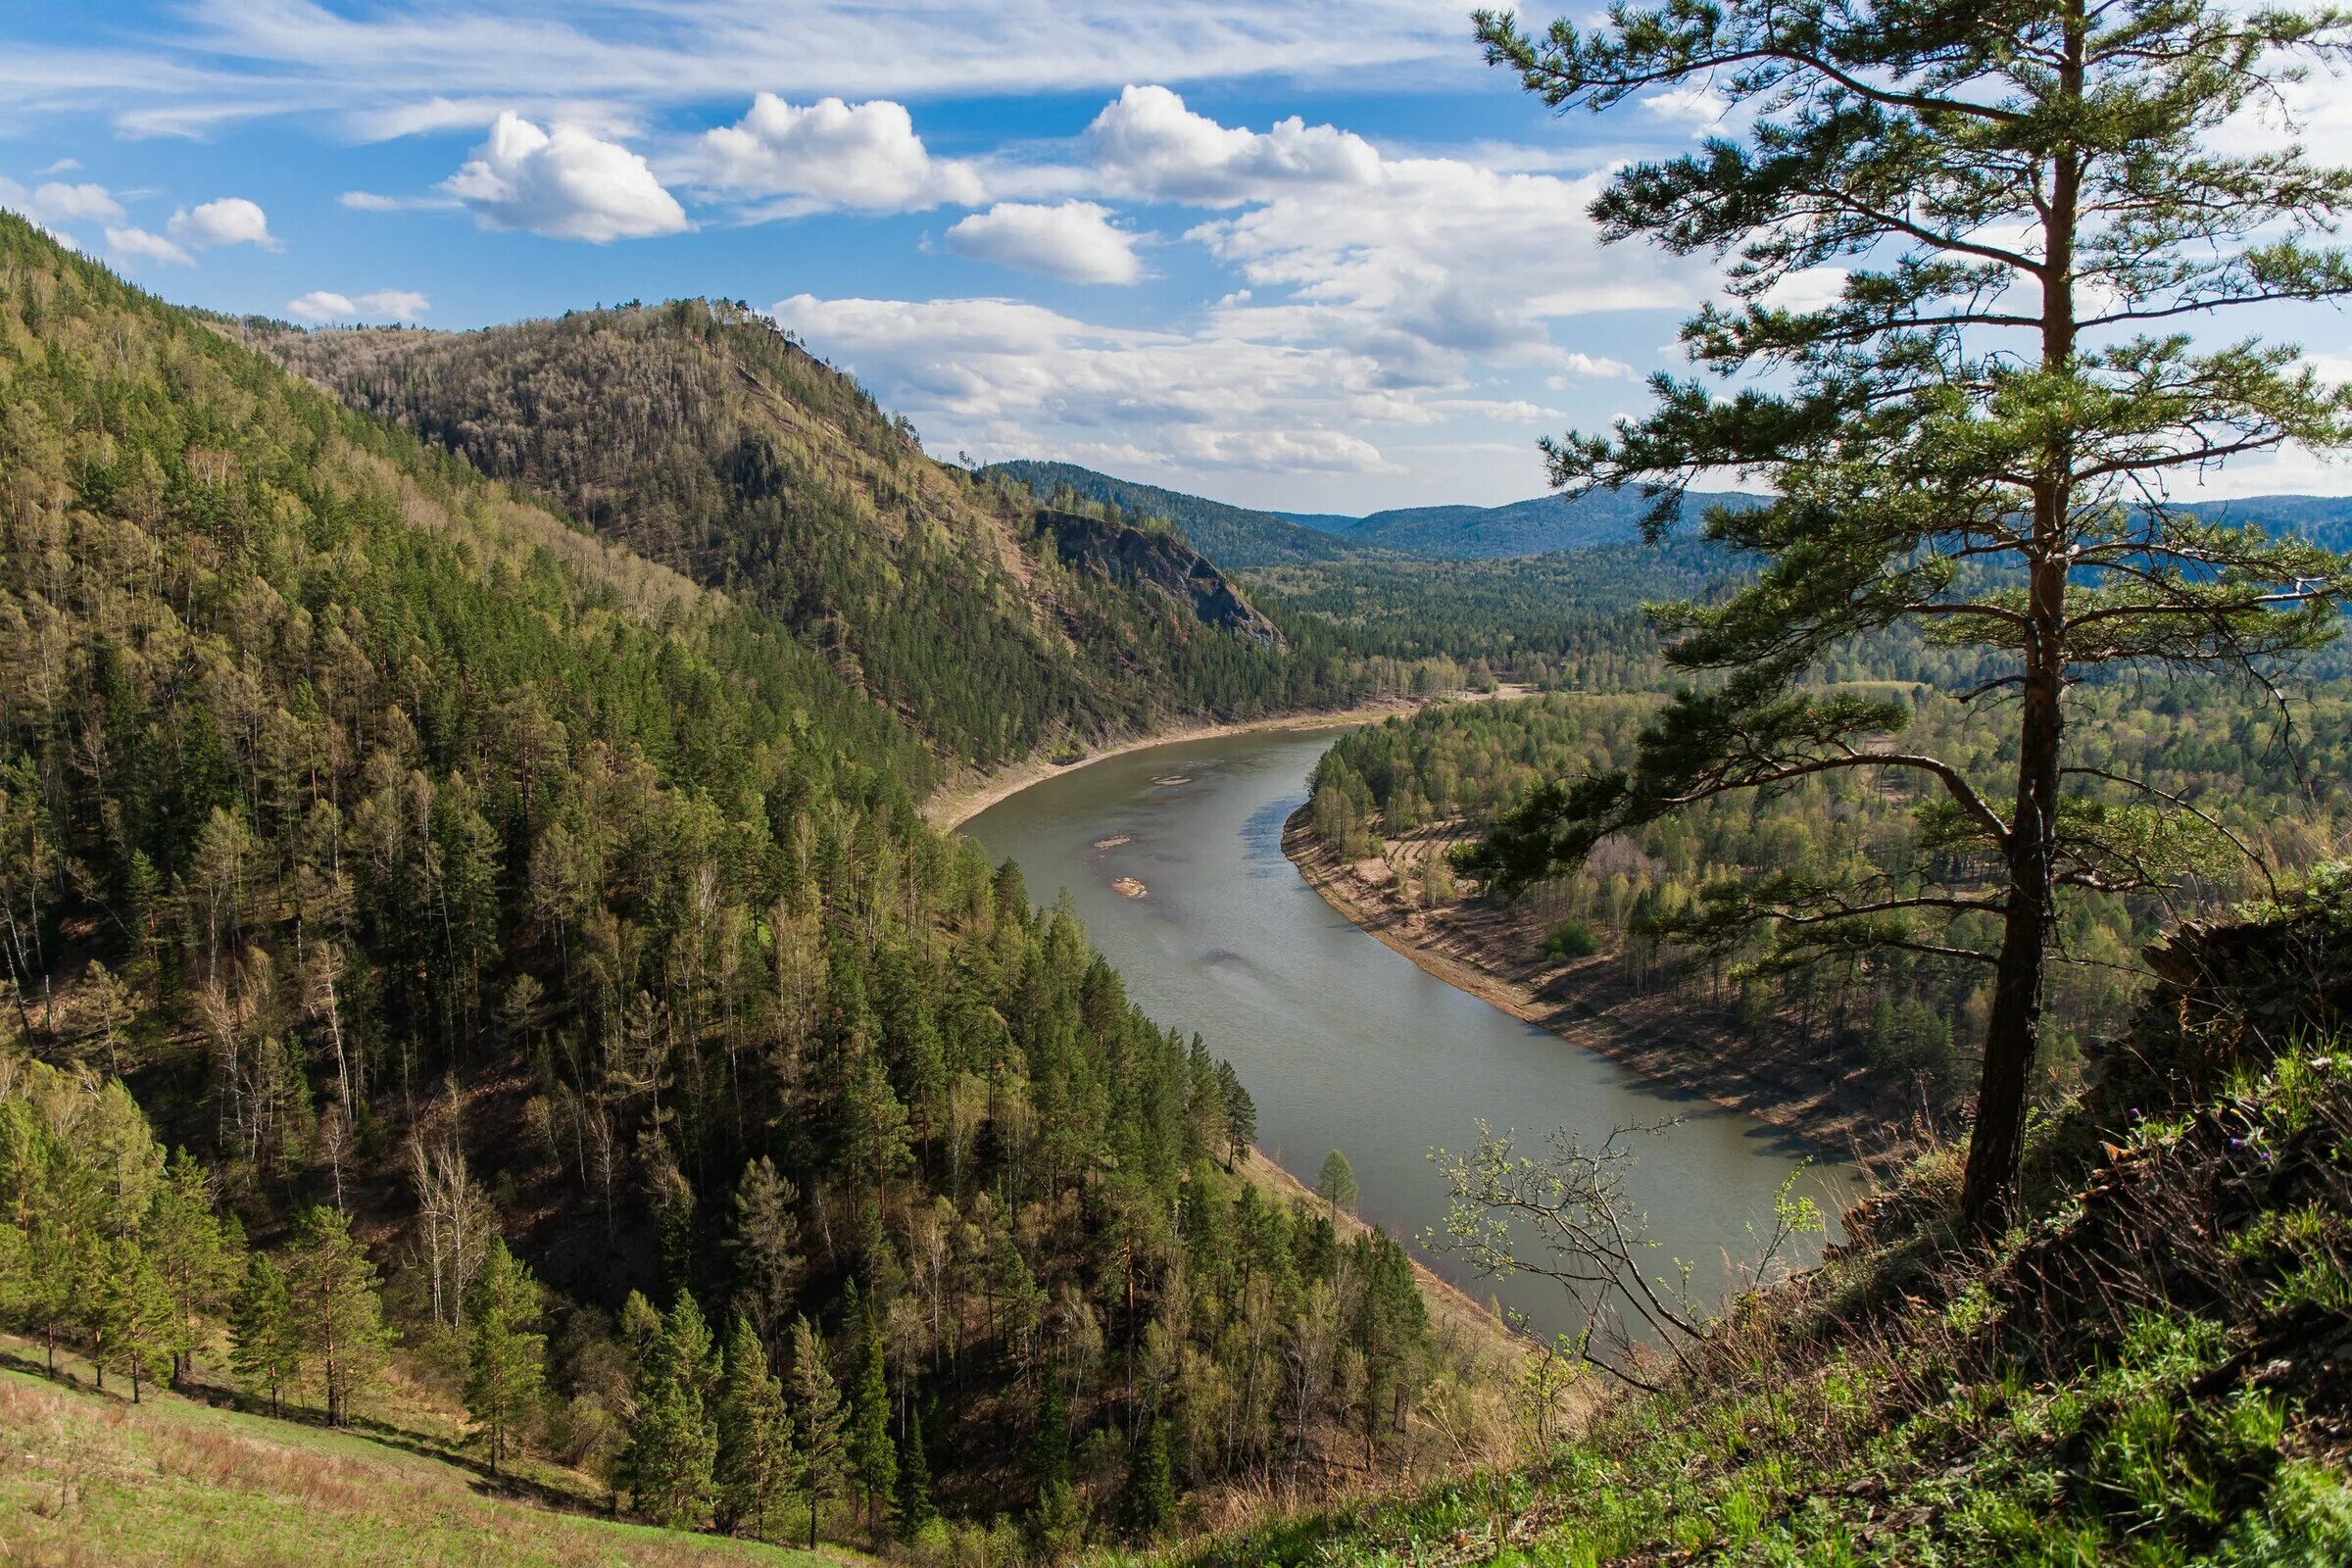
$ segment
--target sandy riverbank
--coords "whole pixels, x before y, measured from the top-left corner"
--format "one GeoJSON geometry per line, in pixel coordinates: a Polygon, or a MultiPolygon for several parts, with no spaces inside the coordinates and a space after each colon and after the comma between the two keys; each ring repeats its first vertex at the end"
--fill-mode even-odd
{"type": "Polygon", "coordinates": [[[1076,761],[1061,763],[1036,759],[943,786],[924,808],[925,819],[938,829],[953,831],[983,811],[1046,778],[1147,748],[1264,731],[1303,731],[1354,727],[1412,712],[1433,703],[1489,700],[1524,694],[1525,688],[1504,686],[1492,693],[1453,693],[1433,697],[1391,697],[1345,710],[1307,710],[1236,723],[1196,725],[1106,743],[1076,761]]]}
{"type": "Polygon", "coordinates": [[[1636,997],[1609,979],[1611,964],[1605,956],[1572,963],[1526,956],[1537,940],[1506,912],[1473,899],[1436,916],[1407,906],[1395,885],[1367,882],[1316,839],[1303,807],[1285,823],[1283,849],[1308,884],[1348,920],[1439,979],[1574,1044],[1591,1049],[1679,1092],[1754,1117],[1829,1152],[1880,1169],[1916,1152],[1924,1109],[1908,1088],[1824,1054],[1804,1042],[1762,1038],[1661,993],[1636,997]]]}

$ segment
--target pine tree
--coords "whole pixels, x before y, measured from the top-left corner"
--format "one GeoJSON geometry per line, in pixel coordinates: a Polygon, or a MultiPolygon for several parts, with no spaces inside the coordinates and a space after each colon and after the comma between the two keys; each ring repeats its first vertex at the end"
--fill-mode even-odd
{"type": "Polygon", "coordinates": [[[339,1426],[348,1420],[353,1397],[370,1388],[383,1371],[396,1334],[383,1320],[375,1267],[350,1233],[349,1217],[329,1207],[315,1205],[297,1215],[288,1285],[293,1322],[306,1362],[317,1370],[324,1394],[328,1425],[339,1426]]]}
{"type": "Polygon", "coordinates": [[[1040,1402],[1032,1435],[1028,1467],[1035,1494],[1028,1529],[1033,1545],[1045,1556],[1059,1557],[1078,1546],[1083,1531],[1075,1490],[1071,1482],[1069,1432],[1058,1368],[1049,1362],[1043,1371],[1040,1402]]]}
{"type": "Polygon", "coordinates": [[[1674,254],[1731,255],[1730,305],[1706,304],[1685,325],[1682,342],[1704,375],[1656,378],[1650,415],[1544,444],[1555,485],[1644,490],[1653,539],[1668,529],[1694,475],[1735,470],[1769,484],[1770,503],[1709,515],[1706,536],[1762,561],[1751,584],[1718,601],[1661,607],[1673,665],[1712,677],[1680,693],[1647,727],[1633,767],[1538,789],[1480,850],[1476,866],[1504,891],[1586,859],[1600,840],[1732,792],[1775,791],[1810,778],[1909,779],[1931,794],[1908,864],[1857,876],[1737,878],[1680,935],[1728,939],[1761,923],[1782,965],[1908,950],[1983,969],[1992,986],[1961,1208],[1971,1234],[1996,1232],[2013,1216],[2049,964],[2064,905],[2079,899],[2163,898],[2228,839],[2199,833],[2160,782],[2090,765],[2067,710],[2105,672],[2210,670],[2274,695],[2278,662],[2332,639],[2352,589],[2352,559],[2196,512],[2175,497],[2240,453],[2352,446],[2352,389],[2324,379],[2293,349],[2239,334],[2238,309],[2352,297],[2352,257],[2330,241],[2352,207],[2352,171],[2311,162],[2291,139],[2233,149],[2216,133],[2301,70],[2352,46],[2352,15],[2323,7],[2238,7],[2210,0],[1984,7],[1904,0],[1850,6],[1824,0],[1679,1],[1528,34],[1511,14],[1480,13],[1487,55],[1553,108],[1596,110],[1700,86],[1725,103],[1727,131],[1693,154],[1623,168],[1591,209],[1608,238],[1649,237],[1674,254]],[[1893,629],[1973,654],[1975,691],[2005,694],[1999,769],[1896,741],[1913,716],[1905,702],[1821,683],[1819,667],[1857,638],[1893,629]],[[1826,301],[1787,304],[1781,284],[1838,280],[1826,301]],[[2195,318],[2220,331],[2211,347],[2183,331],[2195,318]]]}
{"type": "Polygon", "coordinates": [[[1256,1115],[1254,1103],[1230,1061],[1221,1059],[1217,1066],[1217,1081],[1225,1111],[1226,1165],[1229,1170],[1253,1148],[1256,1131],[1256,1115]]]}
{"type": "Polygon", "coordinates": [[[102,1254],[106,1265],[89,1287],[87,1315],[93,1336],[92,1360],[102,1389],[106,1368],[113,1367],[129,1380],[133,1403],[141,1402],[144,1384],[172,1366],[182,1342],[167,1283],[143,1250],[129,1237],[113,1242],[102,1254]]]}
{"type": "Polygon", "coordinates": [[[794,1484],[796,1467],[782,1385],[771,1371],[762,1340],[748,1316],[737,1316],[727,1341],[717,1415],[716,1516],[720,1528],[731,1531],[746,1527],[755,1538],[767,1538],[770,1517],[782,1504],[794,1484]]]}
{"type": "Polygon", "coordinates": [[[1177,1504],[1166,1420],[1156,1411],[1147,1417],[1130,1457],[1130,1467],[1121,1501],[1127,1530],[1139,1541],[1150,1542],[1174,1522],[1177,1504]]]}
{"type": "Polygon", "coordinates": [[[699,1526],[710,1508],[718,1442],[706,1395],[716,1383],[710,1330],[691,1294],[680,1289],[639,1369],[636,1417],[620,1468],[637,1511],[654,1521],[674,1527],[699,1526]]]}
{"type": "Polygon", "coordinates": [[[794,1351],[789,1403],[799,1469],[799,1485],[808,1507],[808,1546],[812,1551],[816,1545],[820,1504],[825,1498],[838,1495],[844,1483],[845,1447],[839,1393],[825,1361],[824,1346],[806,1316],[796,1319],[793,1337],[794,1351]]]}
{"type": "Polygon", "coordinates": [[[846,1301],[847,1326],[853,1334],[848,1445],[851,1473],[862,1495],[862,1508],[868,1528],[878,1526],[877,1510],[888,1511],[897,1483],[897,1452],[889,1429],[890,1401],[884,1347],[879,1327],[852,1282],[846,1301]]]}
{"type": "Polygon", "coordinates": [[[1314,1190],[1317,1196],[1324,1200],[1335,1222],[1340,1212],[1352,1212],[1358,1197],[1357,1185],[1350,1164],[1340,1150],[1332,1149],[1320,1168],[1314,1190]]]}
{"type": "Polygon", "coordinates": [[[470,1289],[466,1309],[467,1377],[464,1391],[468,1412],[489,1437],[491,1472],[496,1475],[509,1446],[519,1447],[519,1434],[527,1426],[543,1386],[546,1341],[536,1330],[541,1314],[538,1283],[525,1265],[514,1257],[502,1238],[495,1238],[470,1289]]]}
{"type": "MultiPolygon", "coordinates": [[[[184,1148],[177,1152],[151,1201],[142,1232],[144,1248],[164,1280],[181,1323],[189,1324],[220,1305],[220,1298],[239,1269],[238,1246],[215,1205],[210,1181],[204,1170],[184,1148]]],[[[193,1336],[182,1336],[188,1340],[173,1356],[171,1375],[174,1382],[191,1373],[193,1336]]]]}
{"type": "Polygon", "coordinates": [[[272,1415],[280,1413],[283,1390],[300,1375],[301,1340],[293,1322],[291,1299],[286,1280],[268,1255],[257,1250],[248,1256],[245,1272],[230,1308],[231,1370],[248,1391],[258,1396],[266,1390],[272,1415]]]}
{"type": "Polygon", "coordinates": [[[931,1483],[920,1407],[910,1403],[899,1455],[896,1509],[898,1530],[902,1540],[913,1542],[937,1517],[937,1509],[931,1494],[931,1483]]]}

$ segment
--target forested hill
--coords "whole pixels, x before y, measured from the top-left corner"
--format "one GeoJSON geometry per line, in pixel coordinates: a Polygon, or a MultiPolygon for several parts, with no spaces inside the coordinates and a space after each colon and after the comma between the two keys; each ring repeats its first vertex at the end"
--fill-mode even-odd
{"type": "Polygon", "coordinates": [[[898,710],[950,760],[989,765],[1192,717],[1231,719],[1348,701],[1370,690],[1365,671],[1312,645],[1293,657],[1267,639],[1237,636],[1187,613],[1180,598],[1141,590],[1120,576],[1069,568],[1044,534],[1029,492],[928,460],[906,422],[889,416],[858,387],[740,305],[685,301],[589,312],[458,334],[400,328],[308,332],[269,322],[238,323],[251,342],[350,402],[553,502],[604,537],[767,610],[854,685],[898,710]]]}
{"type": "MultiPolygon", "coordinates": [[[[475,1462],[553,1461],[657,1522],[881,1541],[897,1532],[975,1562],[1162,1527],[1185,1490],[1267,1491],[1435,1461],[1441,1438],[1392,1419],[1463,1375],[1428,1322],[1401,1249],[1321,1204],[1292,1204],[1234,1168],[1252,1132],[1248,1092],[1208,1049],[1144,1017],[1067,913],[1035,908],[1016,872],[920,825],[931,751],[794,631],[755,575],[724,596],[613,542],[700,525],[606,519],[612,537],[588,535],[405,430],[352,411],[220,329],[0,216],[0,1329],[95,1361],[113,1388],[161,1379],[330,1422],[394,1421],[422,1397],[465,1406],[475,1462]]],[[[952,494],[902,447],[859,471],[915,499],[952,494]]],[[[657,312],[581,329],[657,331],[657,312]]]]}
{"type": "Polygon", "coordinates": [[[1189,494],[1114,477],[1066,463],[1022,460],[992,465],[982,472],[1024,486],[1044,504],[1064,493],[1117,507],[1125,514],[1162,518],[1178,526],[1188,539],[1220,566],[1235,570],[1339,560],[1371,553],[1355,549],[1322,531],[1268,512],[1242,508],[1189,494]]]}

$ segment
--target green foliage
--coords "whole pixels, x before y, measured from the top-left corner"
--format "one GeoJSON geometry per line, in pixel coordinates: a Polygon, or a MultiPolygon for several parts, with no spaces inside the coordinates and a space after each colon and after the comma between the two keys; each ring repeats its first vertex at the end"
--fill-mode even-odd
{"type": "Polygon", "coordinates": [[[898,1451],[890,1431],[890,1391],[881,1330],[853,1288],[847,1298],[851,1376],[847,1437],[849,1469],[860,1494],[869,1529],[881,1523],[891,1506],[897,1484],[898,1451]]]}
{"type": "Polygon", "coordinates": [[[808,1538],[811,1550],[816,1544],[821,1503],[842,1494],[847,1478],[847,1448],[839,1392],[826,1362],[824,1346],[806,1316],[796,1319],[793,1331],[793,1359],[787,1396],[799,1489],[808,1513],[808,1538]]]}
{"type": "Polygon", "coordinates": [[[931,1492],[929,1458],[925,1446],[920,1405],[910,1402],[898,1455],[898,1475],[894,1513],[901,1540],[915,1541],[939,1516],[931,1492]]]}
{"type": "MultiPolygon", "coordinates": [[[[1990,914],[1957,912],[1939,930],[1928,914],[1844,935],[1821,924],[1759,926],[1749,917],[1758,895],[1867,901],[1873,890],[1917,881],[1958,855],[1935,786],[1886,781],[1874,787],[1829,774],[1787,783],[1766,797],[1719,800],[1620,831],[1580,866],[1540,865],[1541,877],[1524,891],[1531,908],[1553,926],[1581,921],[1610,954],[1623,984],[1730,1011],[1748,1032],[1787,1027],[1936,1100],[1955,1095],[1991,1003],[1990,976],[1956,953],[1869,945],[1886,937],[1985,952],[1998,944],[1990,914]]],[[[2058,890],[2058,949],[2045,983],[2042,1081],[2063,1086],[2079,1070],[2078,1043],[2095,1038],[2131,1005],[2143,948],[2182,913],[2225,910],[2269,892],[2263,869],[2231,845],[2244,845],[2278,876],[2299,872],[2352,827],[2352,704],[2340,682],[2308,690],[2299,722],[2286,732],[2203,682],[2086,682],[2073,695],[2070,739],[2080,766],[2132,779],[2193,806],[2203,819],[2170,815],[2195,839],[2161,886],[2126,893],[2072,886],[2058,890]]],[[[1521,701],[1442,706],[1344,736],[1318,764],[1314,787],[1360,801],[1371,837],[1457,823],[1488,829],[1471,866],[1494,874],[1555,781],[1632,767],[1657,698],[1559,693],[1521,701]]],[[[1945,759],[1989,792],[1996,787],[2005,743],[1963,705],[1925,687],[1867,684],[1861,694],[1900,691],[1909,702],[1908,744],[1945,759]]],[[[2136,789],[2085,775],[2078,785],[2084,803],[2121,810],[2136,789]]]]}
{"type": "Polygon", "coordinates": [[[1591,956],[1601,951],[1601,939],[1584,919],[1572,916],[1555,923],[1545,936],[1544,951],[1547,956],[1560,959],[1573,960],[1591,956]]]}
{"type": "Polygon", "coordinates": [[[637,1512],[660,1524],[698,1527],[710,1510],[720,1443],[709,1401],[718,1383],[718,1363],[708,1326],[691,1295],[680,1289],[636,1369],[636,1414],[618,1471],[637,1512]]]}
{"type": "Polygon", "coordinates": [[[284,1276],[267,1254],[258,1250],[249,1255],[244,1274],[229,1312],[231,1369],[249,1394],[267,1396],[272,1414],[279,1412],[283,1396],[299,1376],[301,1367],[301,1339],[292,1317],[292,1298],[284,1276]]]}
{"type": "Polygon", "coordinates": [[[1358,1197],[1358,1187],[1350,1165],[1342,1151],[1335,1149],[1328,1152],[1318,1172],[1313,1191],[1335,1213],[1342,1210],[1352,1212],[1358,1197]]]}
{"type": "Polygon", "coordinates": [[[738,1316],[727,1340],[716,1422],[717,1452],[715,1470],[716,1522],[721,1530],[747,1532],[757,1538],[767,1538],[793,1489],[798,1465],[782,1385],[771,1371],[763,1344],[748,1318],[738,1316]]]}
{"type": "Polygon", "coordinates": [[[492,1241],[484,1265],[472,1284],[466,1311],[467,1367],[465,1394],[467,1411],[488,1436],[491,1467],[494,1475],[509,1448],[520,1448],[544,1383],[546,1337],[535,1331],[541,1316],[538,1282],[499,1238],[492,1241]]]}
{"type": "Polygon", "coordinates": [[[349,1216],[323,1205],[314,1205],[297,1213],[286,1280],[292,1322],[305,1370],[315,1376],[322,1395],[327,1424],[340,1425],[351,1419],[353,1400],[369,1395],[384,1372],[397,1333],[383,1320],[377,1270],[351,1232],[349,1216]]]}

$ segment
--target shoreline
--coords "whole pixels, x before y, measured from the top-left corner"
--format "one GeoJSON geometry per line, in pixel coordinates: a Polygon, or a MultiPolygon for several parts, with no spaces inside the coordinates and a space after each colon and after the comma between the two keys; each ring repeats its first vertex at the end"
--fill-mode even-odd
{"type": "Polygon", "coordinates": [[[972,778],[941,786],[922,809],[925,820],[935,829],[953,833],[983,811],[1044,780],[1142,750],[1249,733],[1355,727],[1414,711],[1436,703],[1485,700],[1475,694],[1456,693],[1425,698],[1394,697],[1348,709],[1299,710],[1250,720],[1191,726],[1103,743],[1073,762],[1061,763],[1035,758],[972,778]]]}
{"type": "Polygon", "coordinates": [[[1437,978],[1576,1047],[1592,1050],[1652,1082],[1724,1109],[1741,1112],[1822,1152],[1852,1160],[1867,1176],[1916,1151],[1918,1139],[1909,1118],[1891,1117],[1867,1086],[1834,1074],[1799,1071],[1793,1081],[1777,1082],[1728,1060],[1729,1048],[1749,1043],[1724,1037],[1721,1050],[1708,1050],[1708,1037],[1721,1032],[1685,1010],[1642,1023],[1625,1020],[1557,985],[1572,965],[1551,965],[1531,980],[1508,973],[1472,939],[1463,952],[1446,951],[1397,930],[1405,911],[1373,903],[1355,883],[1350,869],[1316,839],[1303,805],[1284,824],[1281,843],[1286,857],[1325,903],[1370,936],[1437,978]],[[1681,1047],[1660,1038],[1663,1025],[1680,1024],[1681,1047]]]}

